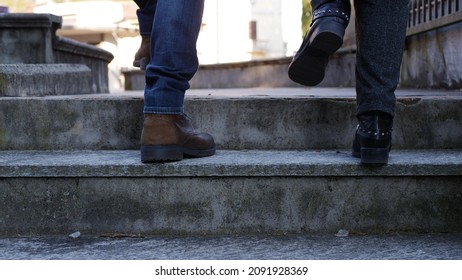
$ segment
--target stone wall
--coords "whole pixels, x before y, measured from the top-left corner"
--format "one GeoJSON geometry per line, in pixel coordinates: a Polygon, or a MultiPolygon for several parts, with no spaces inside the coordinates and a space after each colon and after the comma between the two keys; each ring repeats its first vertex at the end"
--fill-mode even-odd
{"type": "Polygon", "coordinates": [[[408,37],[406,41],[406,45],[401,76],[401,83],[402,87],[421,88],[462,89],[462,54],[461,50],[462,42],[462,22],[408,37]]]}

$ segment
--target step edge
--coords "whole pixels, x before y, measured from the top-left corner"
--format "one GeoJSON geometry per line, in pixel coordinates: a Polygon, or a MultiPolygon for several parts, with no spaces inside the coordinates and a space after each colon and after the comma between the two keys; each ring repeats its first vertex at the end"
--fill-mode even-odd
{"type": "Polygon", "coordinates": [[[365,177],[454,176],[462,176],[462,150],[400,150],[392,151],[389,164],[385,166],[365,166],[360,164],[358,159],[352,157],[350,151],[345,150],[339,151],[334,150],[322,151],[295,151],[251,150],[241,151],[219,150],[215,156],[207,158],[187,159],[177,162],[145,164],[141,163],[139,157],[139,151],[131,150],[121,151],[0,151],[0,178],[67,178],[71,177],[84,178],[133,177],[153,178],[158,177],[171,177],[365,177]],[[286,159],[276,163],[271,163],[277,157],[286,159]],[[39,161],[44,157],[49,157],[43,162],[39,161]]]}

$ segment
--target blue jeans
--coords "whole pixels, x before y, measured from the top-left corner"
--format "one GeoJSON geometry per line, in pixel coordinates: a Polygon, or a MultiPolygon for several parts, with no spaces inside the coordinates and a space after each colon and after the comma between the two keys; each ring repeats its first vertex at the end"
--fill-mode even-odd
{"type": "Polygon", "coordinates": [[[201,25],[204,5],[204,0],[136,0],[140,8],[137,12],[141,35],[151,28],[151,59],[146,70],[146,82],[144,94],[144,114],[179,114],[184,112],[184,98],[185,92],[189,87],[189,81],[197,71],[198,63],[196,44],[201,25]]]}
{"type": "Polygon", "coordinates": [[[151,35],[154,18],[155,12],[156,12],[157,0],[134,0],[139,7],[137,11],[137,15],[139,24],[140,35],[144,37],[150,37],[151,35]]]}

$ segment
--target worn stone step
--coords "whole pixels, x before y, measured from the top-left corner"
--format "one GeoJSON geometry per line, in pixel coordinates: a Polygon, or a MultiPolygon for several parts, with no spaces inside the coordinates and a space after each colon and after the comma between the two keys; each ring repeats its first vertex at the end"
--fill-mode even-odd
{"type": "MultiPolygon", "coordinates": [[[[370,235],[352,232],[347,236],[339,236],[335,233],[323,234],[292,235],[274,236],[265,235],[221,236],[126,236],[107,233],[100,237],[82,234],[79,238],[69,238],[67,234],[62,236],[0,237],[0,260],[151,260],[280,260],[276,265],[281,266],[281,260],[291,260],[290,265],[294,265],[293,260],[324,260],[434,260],[460,260],[462,256],[462,234],[398,234],[370,235]]],[[[449,279],[460,271],[460,266],[453,262],[454,268],[453,275],[446,265],[441,267],[442,271],[437,276],[447,275],[449,279]]],[[[347,279],[355,279],[359,276],[356,270],[352,271],[352,277],[345,277],[344,269],[338,274],[347,279]]],[[[18,277],[18,270],[12,270],[12,274],[21,279],[30,277],[18,277]]],[[[428,275],[428,270],[422,267],[421,273],[428,275]]],[[[338,277],[326,277],[322,279],[334,279],[338,277]]],[[[226,267],[233,266],[227,261],[226,267]]],[[[400,274],[392,278],[400,278],[402,271],[400,274]]],[[[431,278],[418,278],[421,279],[434,279],[433,275],[431,278]]],[[[333,269],[330,264],[326,269],[333,269]]],[[[415,266],[410,270],[415,273],[415,266]]],[[[1,272],[5,273],[5,265],[1,272]]],[[[422,263],[424,267],[429,263],[422,263]]],[[[50,270],[54,269],[51,265],[50,270]]]]}
{"type": "Polygon", "coordinates": [[[114,59],[112,54],[100,48],[68,38],[61,37],[56,35],[57,30],[62,27],[62,17],[51,14],[33,13],[0,13],[0,59],[0,65],[9,64],[24,65],[24,70],[16,74],[16,79],[5,80],[5,76],[0,78],[0,89],[4,88],[4,83],[9,82],[8,95],[23,96],[51,95],[59,93],[74,94],[75,85],[80,85],[81,94],[86,93],[108,93],[108,64],[114,59]],[[64,69],[56,64],[75,64],[86,65],[91,73],[87,74],[72,70],[72,66],[64,69]],[[53,68],[59,68],[67,74],[47,70],[46,66],[53,68]],[[32,65],[44,64],[44,70],[37,71],[32,65]],[[19,77],[21,83],[15,83],[19,77]],[[52,87],[56,82],[56,90],[52,87]],[[36,92],[33,91],[33,87],[37,87],[36,92]]]}
{"type": "MultiPolygon", "coordinates": [[[[356,104],[354,88],[254,88],[252,89],[227,89],[193,90],[189,91],[186,98],[186,113],[191,116],[197,129],[211,133],[220,149],[350,149],[356,124],[355,113],[356,104]]],[[[0,98],[0,150],[63,150],[138,149],[142,123],[143,93],[138,91],[113,94],[11,98],[0,98]]],[[[399,149],[462,149],[462,91],[413,90],[403,89],[397,92],[398,100],[392,145],[399,149]]]]}
{"type": "Polygon", "coordinates": [[[0,214],[0,235],[13,235],[62,234],[79,230],[87,235],[108,232],[139,234],[184,234],[327,233],[343,228],[358,232],[379,233],[394,231],[429,232],[462,232],[462,226],[462,150],[392,150],[389,165],[380,167],[364,167],[347,150],[305,151],[271,151],[253,150],[241,151],[219,150],[215,156],[169,163],[141,164],[138,151],[0,151],[0,214]]]}
{"type": "Polygon", "coordinates": [[[15,97],[57,95],[69,95],[86,93],[89,94],[92,92],[92,74],[90,68],[82,64],[0,64],[0,96],[15,97]]]}

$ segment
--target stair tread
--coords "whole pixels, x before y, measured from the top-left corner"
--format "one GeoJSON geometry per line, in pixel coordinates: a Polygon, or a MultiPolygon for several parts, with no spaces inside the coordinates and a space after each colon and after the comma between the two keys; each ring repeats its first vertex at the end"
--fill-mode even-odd
{"type": "Polygon", "coordinates": [[[360,165],[359,159],[352,157],[349,150],[310,150],[306,151],[286,150],[219,150],[215,156],[193,159],[187,159],[177,162],[146,164],[140,163],[139,150],[102,150],[100,151],[0,151],[0,177],[172,177],[245,176],[252,177],[283,176],[301,176],[306,177],[323,176],[462,176],[462,150],[393,150],[390,154],[390,160],[388,166],[370,167],[360,165]]]}
{"type": "Polygon", "coordinates": [[[58,236],[45,236],[21,237],[9,236],[0,238],[0,246],[6,249],[0,251],[0,259],[5,260],[29,260],[34,259],[85,260],[89,259],[108,260],[152,260],[161,259],[176,260],[180,259],[217,260],[237,259],[256,260],[355,260],[459,260],[462,256],[462,234],[402,234],[392,233],[376,235],[372,234],[351,234],[347,237],[340,237],[331,232],[321,234],[281,235],[272,235],[262,234],[258,235],[194,236],[145,236],[141,238],[108,238],[91,235],[84,233],[77,240],[69,237],[65,234],[58,236]]]}
{"type": "MultiPolygon", "coordinates": [[[[356,98],[356,92],[354,87],[327,87],[309,88],[301,87],[297,88],[285,87],[280,88],[230,88],[222,89],[218,88],[208,89],[191,89],[186,92],[185,99],[192,99],[202,98],[211,99],[249,99],[265,99],[269,98],[282,99],[291,99],[344,98],[356,98]]],[[[462,98],[462,91],[438,89],[421,89],[403,88],[396,90],[396,95],[398,99],[414,98],[433,99],[438,99],[442,98],[447,99],[458,99],[462,98]]],[[[120,100],[132,100],[143,99],[144,92],[139,90],[127,91],[113,92],[109,94],[105,93],[97,94],[89,94],[54,96],[46,96],[39,98],[52,100],[79,100],[94,99],[111,100],[115,99],[120,100]]],[[[37,98],[39,97],[22,97],[25,98],[37,98]]],[[[10,98],[8,97],[1,97],[4,99],[10,98]]]]}

